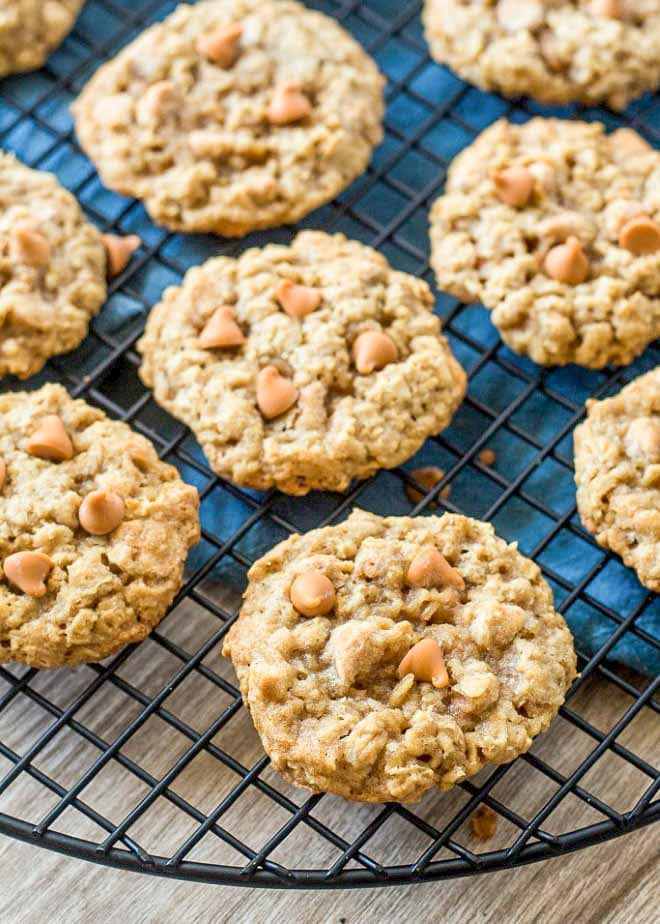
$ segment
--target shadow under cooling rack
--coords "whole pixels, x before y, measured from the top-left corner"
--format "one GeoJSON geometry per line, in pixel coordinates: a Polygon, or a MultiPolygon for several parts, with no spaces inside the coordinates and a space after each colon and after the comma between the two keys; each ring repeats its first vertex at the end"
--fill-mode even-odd
{"type": "MultiPolygon", "coordinates": [[[[141,0],[89,0],[74,31],[41,72],[5,80],[0,89],[0,145],[33,166],[55,172],[102,229],[139,234],[144,245],[125,272],[112,283],[108,303],[75,353],[54,360],[27,388],[53,379],[153,439],[160,453],[200,490],[203,539],[189,559],[184,586],[166,619],[146,642],[102,663],[54,673],[0,665],[0,832],[81,858],[158,875],[221,883],[284,887],[332,887],[406,883],[472,874],[556,856],[631,831],[658,818],[658,683],[660,606],[618,559],[597,547],[576,516],[571,435],[587,397],[607,395],[660,360],[657,344],[626,370],[541,369],[503,347],[484,310],[438,294],[437,308],[455,353],[470,375],[469,395],[449,430],[428,443],[404,468],[381,473],[341,495],[317,493],[302,499],[242,490],[214,476],[191,434],[158,408],[138,380],[135,346],[149,309],[189,266],[217,253],[235,254],[247,246],[291,239],[292,229],[279,229],[238,242],[170,234],[153,226],[140,205],[106,191],[74,140],[68,106],[95,68],[151,22],[169,13],[176,4],[141,0]],[[419,805],[360,805],[331,796],[310,796],[284,782],[270,767],[242,703],[231,666],[220,655],[221,639],[237,614],[249,564],[286,535],[342,520],[354,505],[387,515],[451,510],[493,521],[499,533],[540,564],[577,639],[581,671],[557,720],[528,753],[509,766],[490,768],[448,793],[430,792],[419,805]],[[498,828],[492,841],[479,842],[469,820],[482,802],[498,813],[498,828]],[[416,488],[411,472],[421,465],[437,465],[446,475],[430,493],[416,488]],[[496,462],[488,467],[479,458],[482,448],[495,449],[496,462]]],[[[660,96],[645,95],[620,118],[605,110],[549,109],[525,101],[513,104],[477,91],[429,59],[420,26],[418,1],[311,2],[339,20],[369,49],[388,78],[386,136],[368,172],[332,204],[311,215],[302,225],[340,231],[380,248],[396,267],[431,280],[428,262],[427,207],[443,186],[447,164],[481,130],[503,114],[520,121],[538,112],[601,119],[609,125],[631,124],[657,145],[660,141],[660,96]]]]}

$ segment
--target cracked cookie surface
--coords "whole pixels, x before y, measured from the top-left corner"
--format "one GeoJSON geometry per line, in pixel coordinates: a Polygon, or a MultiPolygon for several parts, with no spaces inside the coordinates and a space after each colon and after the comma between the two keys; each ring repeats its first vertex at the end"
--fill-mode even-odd
{"type": "Polygon", "coordinates": [[[430,216],[433,266],[439,286],[467,303],[480,301],[492,311],[491,318],[508,347],[544,365],[575,363],[591,368],[630,363],[660,332],[660,251],[637,254],[622,245],[632,246],[622,232],[632,222],[646,221],[660,238],[660,154],[629,128],[606,135],[602,125],[537,118],[521,126],[500,120],[481,134],[450,166],[445,194],[434,202],[430,216]],[[577,243],[584,266],[578,265],[579,275],[566,281],[549,276],[548,261],[568,242],[577,243]],[[502,177],[519,181],[514,188],[501,186],[502,177]],[[520,186],[520,171],[530,184],[528,189],[520,186]]]}
{"type": "Polygon", "coordinates": [[[618,110],[646,90],[654,90],[660,83],[660,8],[656,0],[425,0],[423,19],[427,40],[434,58],[450,66],[462,77],[483,89],[497,92],[508,97],[528,95],[544,103],[563,103],[578,101],[592,105],[603,101],[618,110]]]}
{"type": "Polygon", "coordinates": [[[77,201],[51,174],[30,169],[8,154],[0,152],[0,377],[12,374],[24,379],[39,371],[49,357],[75,348],[86,336],[91,318],[97,314],[106,296],[106,254],[101,234],[85,217],[77,201]]]}
{"type": "Polygon", "coordinates": [[[143,640],[162,618],[179,587],[188,550],[199,539],[197,490],[182,482],[175,468],[161,462],[149,441],[80,400],[72,400],[61,386],[47,385],[38,391],[0,394],[0,460],[4,477],[0,489],[0,642],[0,661],[20,661],[42,669],[100,660],[127,644],[143,640]],[[122,498],[125,508],[121,524],[105,535],[93,535],[81,527],[83,501],[94,491],[112,492],[122,498]],[[51,563],[43,596],[30,596],[9,580],[4,567],[9,557],[21,552],[38,553],[51,563]],[[55,415],[62,420],[73,457],[55,463],[29,451],[41,421],[55,415]]]}
{"type": "Polygon", "coordinates": [[[71,29],[85,0],[4,0],[0,12],[0,77],[15,73],[24,72],[38,68],[45,62],[51,51],[61,43],[71,29]]]}
{"type": "Polygon", "coordinates": [[[357,509],[343,524],[290,537],[253,565],[240,617],[227,635],[223,652],[233,660],[246,705],[275,768],[290,781],[316,792],[333,792],[359,801],[416,801],[434,785],[446,789],[478,772],[485,763],[507,763],[531,746],[533,737],[549,726],[575,674],[576,662],[570,630],[554,608],[552,594],[537,565],[495,535],[491,525],[461,516],[383,518],[357,509]],[[332,611],[306,618],[293,605],[292,583],[312,568],[331,580],[336,596],[332,611]],[[420,549],[437,548],[461,577],[463,586],[410,586],[410,566],[420,549]],[[443,685],[419,680],[400,663],[419,641],[440,646],[446,669],[443,685]]]}
{"type": "Polygon", "coordinates": [[[153,391],[157,402],[192,429],[215,472],[237,483],[262,490],[275,486],[290,494],[306,494],[310,489],[344,490],[353,478],[365,478],[380,468],[393,467],[413,455],[427,437],[447,427],[465,392],[466,377],[441,333],[429,287],[422,280],[395,270],[373,249],[340,236],[305,230],[288,246],[274,244],[245,251],[237,260],[219,256],[188,272],[181,287],[170,288],[149,316],[144,336],[137,346],[144,358],[139,375],[153,391]],[[222,306],[228,309],[244,342],[217,348],[202,348],[199,336],[222,306]],[[316,307],[301,317],[291,316],[282,307],[276,296],[286,279],[315,297],[316,307]],[[365,359],[354,351],[366,332],[390,348],[383,367],[360,373],[354,364],[365,359]],[[270,419],[260,409],[262,377],[268,369],[279,399],[281,388],[288,387],[282,412],[270,419]]]}
{"type": "Polygon", "coordinates": [[[587,420],[574,430],[575,472],[578,508],[583,523],[601,545],[619,554],[626,565],[634,569],[642,584],[660,593],[660,366],[651,371],[633,380],[614,397],[587,402],[587,420]]]}
{"type": "Polygon", "coordinates": [[[153,219],[169,228],[240,236],[251,230],[294,222],[336,195],[366,169],[374,146],[382,140],[383,80],[370,56],[336,22],[291,0],[208,0],[179,7],[168,19],[148,29],[95,74],[73,107],[80,143],[97,166],[106,186],[143,200],[153,219]],[[232,55],[219,65],[200,51],[200,39],[225,34],[233,27],[241,31],[232,55]],[[297,104],[304,106],[295,119],[270,108],[279,89],[293,86],[297,104]]]}

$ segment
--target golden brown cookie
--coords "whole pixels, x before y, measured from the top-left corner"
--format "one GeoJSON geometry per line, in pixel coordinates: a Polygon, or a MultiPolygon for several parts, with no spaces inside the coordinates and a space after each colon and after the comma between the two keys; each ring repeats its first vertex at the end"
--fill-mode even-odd
{"type": "Polygon", "coordinates": [[[61,43],[73,26],[84,0],[3,0],[0,10],[0,77],[13,73],[29,71],[40,67],[46,60],[51,51],[61,43]]]}
{"type": "Polygon", "coordinates": [[[395,466],[414,454],[428,436],[447,427],[465,392],[466,377],[441,333],[429,287],[422,280],[392,269],[382,255],[362,244],[341,236],[309,231],[300,233],[290,246],[274,245],[246,250],[238,259],[219,257],[188,271],[182,286],[166,290],[163,301],[152,310],[138,348],[144,357],[140,375],[163,407],[191,427],[214,470],[237,483],[262,490],[275,486],[289,494],[305,494],[312,489],[344,490],[353,478],[365,478],[379,469],[395,466]]]}
{"type": "Polygon", "coordinates": [[[290,537],[253,565],[240,617],[227,635],[223,652],[233,660],[247,707],[273,764],[288,780],[315,792],[333,792],[359,801],[417,801],[431,786],[446,789],[478,772],[487,763],[506,763],[527,750],[556,714],[575,675],[576,661],[570,630],[554,608],[552,594],[537,565],[495,535],[491,525],[460,516],[383,518],[357,510],[342,524],[290,537]]]}
{"type": "Polygon", "coordinates": [[[168,228],[240,236],[255,229],[294,222],[333,197],[366,169],[373,148],[382,138],[383,79],[365,50],[333,20],[291,0],[204,0],[193,5],[182,5],[162,23],[152,26],[96,73],[73,107],[79,141],[97,166],[105,184],[120,193],[142,199],[154,220],[168,228]]]}
{"type": "Polygon", "coordinates": [[[599,401],[587,401],[587,420],[574,430],[575,472],[578,508],[583,523],[594,535],[599,544],[619,554],[626,565],[635,569],[641,582],[655,592],[660,592],[660,366],[627,384],[616,396],[599,401]]]}
{"type": "Polygon", "coordinates": [[[37,391],[1,394],[0,400],[0,661],[19,661],[42,669],[100,660],[129,643],[141,641],[160,622],[179,587],[188,550],[199,538],[197,490],[182,482],[175,468],[161,462],[149,441],[80,400],[72,400],[61,386],[47,385],[37,391]]]}
{"type": "Polygon", "coordinates": [[[436,200],[430,214],[433,268],[440,286],[467,303],[481,301],[492,313],[491,318],[506,344],[516,352],[548,366],[573,363],[592,368],[630,363],[660,332],[660,154],[627,127],[606,135],[602,124],[537,118],[519,126],[502,119],[482,133],[450,166],[445,194],[436,200]]]}

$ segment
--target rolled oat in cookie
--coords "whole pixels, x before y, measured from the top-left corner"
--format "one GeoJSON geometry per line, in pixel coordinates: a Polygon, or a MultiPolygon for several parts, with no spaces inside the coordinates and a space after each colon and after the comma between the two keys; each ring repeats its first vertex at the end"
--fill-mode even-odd
{"type": "Polygon", "coordinates": [[[536,565],[495,534],[491,525],[461,516],[383,518],[357,509],[343,524],[289,537],[252,566],[241,615],[226,637],[223,653],[232,659],[247,707],[273,765],[287,779],[314,792],[331,792],[360,801],[417,801],[432,787],[446,789],[478,772],[486,764],[506,763],[529,749],[535,736],[545,730],[563,702],[577,668],[571,632],[554,608],[551,591],[536,565]]]}
{"type": "Polygon", "coordinates": [[[601,124],[536,118],[521,126],[500,120],[481,134],[450,166],[445,192],[433,205],[430,216],[433,266],[439,286],[467,303],[481,301],[492,313],[491,318],[508,347],[542,365],[576,364],[591,368],[628,364],[660,335],[660,154],[628,127],[606,134],[601,124]]]}
{"type": "Polygon", "coordinates": [[[72,400],[61,386],[47,385],[37,391],[0,394],[0,650],[0,661],[22,662],[41,669],[101,660],[129,643],[140,642],[160,622],[180,585],[188,549],[199,540],[197,490],[182,482],[175,468],[161,462],[149,441],[80,400],[72,400]]]}
{"type": "Polygon", "coordinates": [[[2,0],[0,11],[0,78],[10,74],[28,71],[41,67],[52,50],[62,42],[73,26],[84,0],[2,0]]]}
{"type": "Polygon", "coordinates": [[[168,19],[148,29],[95,74],[73,107],[79,139],[109,188],[143,200],[155,222],[173,229],[241,236],[252,230],[294,222],[336,195],[364,171],[382,135],[383,79],[373,61],[355,40],[333,20],[292,0],[204,0],[193,5],[181,5],[168,19]]]}
{"type": "Polygon", "coordinates": [[[10,154],[0,152],[0,377],[11,374],[23,379],[38,373],[49,357],[75,348],[86,336],[90,321],[98,312],[106,297],[106,254],[101,234],[88,222],[74,197],[62,187],[53,175],[26,167],[10,154]]]}
{"type": "Polygon", "coordinates": [[[275,486],[288,494],[305,494],[312,489],[343,491],[353,478],[365,478],[380,468],[396,466],[414,454],[427,437],[447,427],[465,392],[466,377],[441,333],[429,287],[422,280],[392,269],[383,256],[363,244],[321,232],[304,231],[288,246],[274,244],[245,251],[238,259],[218,257],[188,272],[181,287],[170,288],[149,316],[145,334],[137,346],[143,357],[140,375],[163,407],[191,427],[215,472],[239,484],[263,490],[275,486]],[[304,290],[305,311],[292,311],[285,282],[304,290]]]}
{"type": "Polygon", "coordinates": [[[426,35],[433,57],[451,67],[462,77],[485,90],[492,90],[508,97],[528,95],[544,103],[561,103],[580,101],[587,104],[605,103],[618,110],[644,91],[655,89],[660,83],[660,6],[657,0],[425,0],[423,17],[426,35]]]}
{"type": "Polygon", "coordinates": [[[583,523],[600,544],[621,556],[625,564],[635,570],[642,584],[660,593],[660,366],[628,383],[616,396],[598,401],[587,401],[587,419],[574,432],[575,458],[575,474],[578,509],[583,523]]]}

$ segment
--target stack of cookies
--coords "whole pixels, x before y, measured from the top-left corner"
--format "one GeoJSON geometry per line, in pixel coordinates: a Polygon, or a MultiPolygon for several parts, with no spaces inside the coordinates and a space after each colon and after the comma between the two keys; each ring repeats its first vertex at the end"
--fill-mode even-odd
{"type": "MultiPolygon", "coordinates": [[[[415,801],[431,787],[449,788],[490,763],[505,763],[527,750],[556,714],[577,672],[573,640],[537,565],[494,534],[492,526],[460,515],[382,518],[356,509],[344,523],[288,538],[252,566],[241,614],[229,630],[222,650],[235,666],[244,699],[274,766],[296,785],[367,801],[415,801]]],[[[466,376],[442,332],[426,282],[396,269],[376,250],[338,234],[305,229],[287,245],[271,243],[196,266],[152,308],[139,346],[142,379],[164,409],[191,428],[215,473],[243,487],[302,495],[318,490],[344,491],[351,482],[403,463],[450,423],[466,392],[466,376]]],[[[143,201],[153,221],[171,230],[234,236],[298,221],[342,191],[365,171],[382,135],[384,81],[371,58],[337,22],[292,0],[199,0],[147,30],[95,73],[73,106],[78,138],[108,188],[143,201]]],[[[576,364],[593,369],[631,363],[660,332],[660,155],[628,127],[606,134],[601,124],[538,118],[524,124],[498,121],[453,161],[444,193],[431,208],[432,263],[439,287],[466,302],[482,301],[508,347],[542,365],[576,364]]],[[[48,668],[100,659],[145,636],[162,619],[181,586],[186,554],[199,538],[198,493],[158,458],[150,442],[54,385],[0,396],[0,658],[48,668]]],[[[427,0],[423,17],[432,54],[484,89],[550,101],[604,102],[615,108],[660,82],[660,13],[655,4],[582,0],[427,0]]],[[[123,273],[141,241],[99,234],[55,179],[0,156],[0,260],[0,375],[34,376],[51,356],[77,347],[106,297],[106,277],[123,273]]],[[[660,590],[660,369],[655,369],[604,401],[588,403],[588,418],[575,432],[578,505],[584,524],[653,590],[660,590]]],[[[56,0],[42,6],[19,0],[0,26],[0,73],[36,68],[72,25],[81,0],[56,0]]]]}

